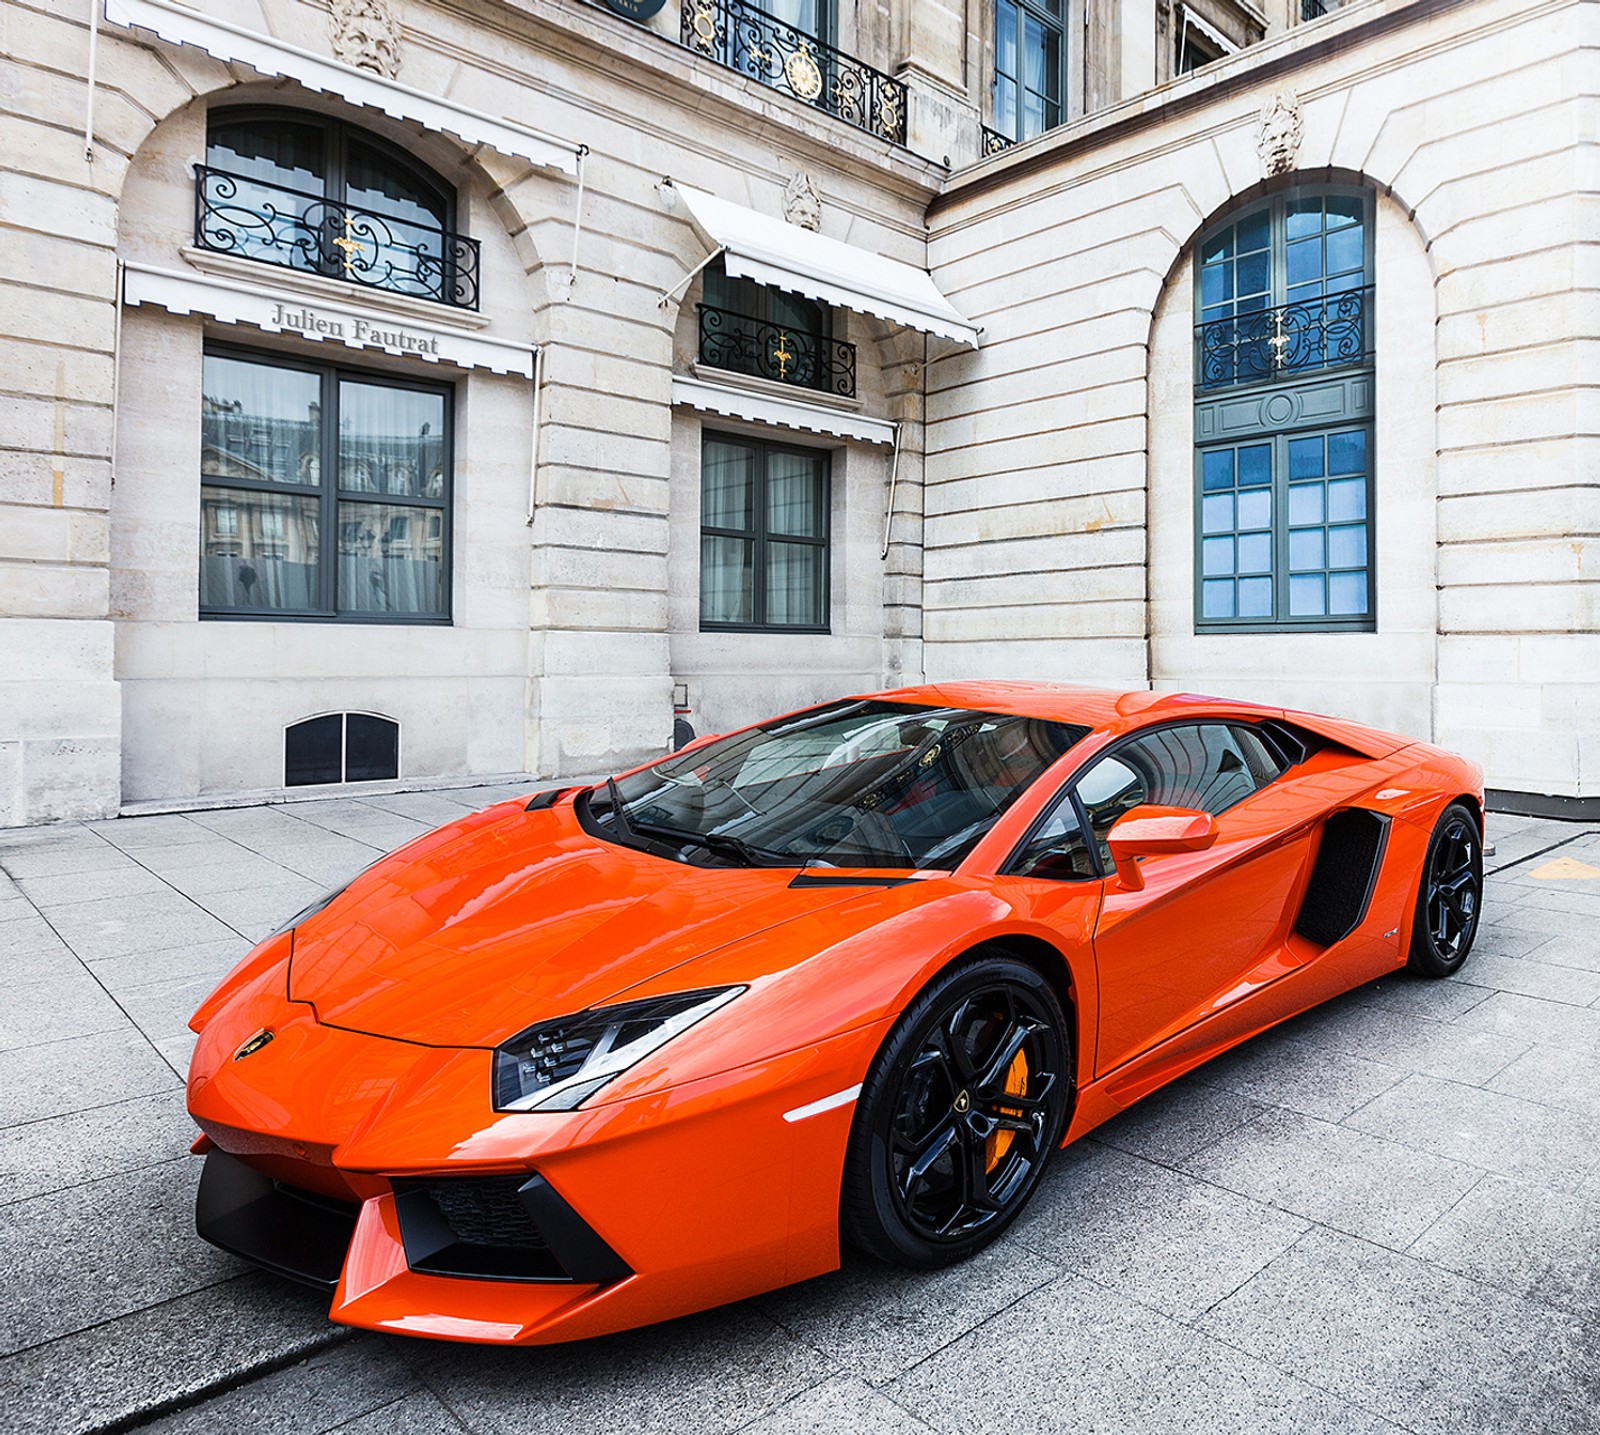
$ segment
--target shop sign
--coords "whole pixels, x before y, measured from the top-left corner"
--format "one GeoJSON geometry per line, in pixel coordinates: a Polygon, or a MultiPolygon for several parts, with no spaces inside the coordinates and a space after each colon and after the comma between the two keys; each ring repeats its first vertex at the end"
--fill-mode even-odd
{"type": "Polygon", "coordinates": [[[637,21],[646,21],[659,12],[665,0],[607,0],[607,4],[615,13],[637,21]]]}
{"type": "Polygon", "coordinates": [[[268,327],[342,342],[362,347],[379,347],[402,353],[412,353],[437,358],[439,354],[438,335],[417,333],[403,326],[386,322],[375,322],[355,315],[331,313],[303,305],[286,305],[280,301],[273,301],[273,312],[268,327]]]}

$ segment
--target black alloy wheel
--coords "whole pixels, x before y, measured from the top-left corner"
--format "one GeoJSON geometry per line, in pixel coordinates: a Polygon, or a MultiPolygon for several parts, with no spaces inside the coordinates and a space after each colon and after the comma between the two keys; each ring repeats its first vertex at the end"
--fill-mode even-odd
{"type": "Polygon", "coordinates": [[[1478,928],[1483,889],[1481,833],[1476,816],[1464,803],[1452,803],[1442,814],[1429,840],[1414,920],[1409,965],[1411,969],[1429,977],[1440,978],[1456,973],[1467,958],[1478,928]]]}
{"type": "Polygon", "coordinates": [[[929,1269],[967,1258],[999,1235],[1021,1211],[1062,1133],[1072,1088],[1071,1041],[1060,1003],[1048,981],[1036,969],[1008,957],[982,954],[943,975],[911,1003],[879,1052],[858,1100],[847,1156],[841,1214],[844,1233],[853,1243],[889,1262],[929,1269]]]}

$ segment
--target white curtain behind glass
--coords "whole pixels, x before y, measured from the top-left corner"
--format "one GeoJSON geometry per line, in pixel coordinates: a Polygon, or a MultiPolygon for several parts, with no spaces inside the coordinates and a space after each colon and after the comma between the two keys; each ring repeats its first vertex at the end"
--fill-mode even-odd
{"type": "Polygon", "coordinates": [[[820,621],[819,592],[822,550],[811,544],[780,542],[782,536],[816,538],[822,534],[820,460],[811,455],[773,450],[767,454],[767,623],[777,626],[810,626],[820,621]]]}
{"type": "MultiPolygon", "coordinates": [[[[706,623],[747,623],[754,620],[752,554],[753,544],[749,539],[708,533],[702,535],[701,574],[701,619],[706,623]]],[[[708,439],[703,448],[702,477],[702,526],[747,531],[750,527],[755,454],[751,448],[708,439]]]]}
{"type": "MultiPolygon", "coordinates": [[[[438,508],[397,504],[343,501],[339,504],[337,602],[341,610],[368,612],[442,613],[445,609],[442,511],[438,508]]],[[[409,497],[442,497],[444,473],[444,398],[440,394],[349,381],[340,384],[339,487],[346,491],[409,497]]]]}

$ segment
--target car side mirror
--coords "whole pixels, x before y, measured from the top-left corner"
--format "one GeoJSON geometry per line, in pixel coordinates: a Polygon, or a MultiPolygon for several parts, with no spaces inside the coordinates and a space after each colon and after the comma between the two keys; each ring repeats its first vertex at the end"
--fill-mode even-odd
{"type": "Polygon", "coordinates": [[[1146,885],[1137,862],[1140,857],[1206,850],[1216,842],[1218,831],[1213,814],[1196,810],[1150,804],[1144,804],[1131,809],[1112,826],[1107,837],[1119,884],[1126,890],[1139,891],[1146,885]]]}

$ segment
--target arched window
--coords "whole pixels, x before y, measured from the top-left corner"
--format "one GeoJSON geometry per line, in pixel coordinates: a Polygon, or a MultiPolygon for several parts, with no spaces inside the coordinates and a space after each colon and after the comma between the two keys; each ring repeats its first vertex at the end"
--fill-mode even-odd
{"type": "Polygon", "coordinates": [[[357,712],[339,712],[305,719],[286,727],[284,737],[285,786],[315,785],[396,779],[398,775],[399,723],[380,715],[357,712]]]}
{"type": "Polygon", "coordinates": [[[1195,373],[1196,495],[1196,630],[1371,630],[1375,625],[1372,536],[1374,372],[1372,208],[1370,195],[1357,189],[1295,189],[1259,203],[1205,232],[1197,253],[1195,373]]]}
{"type": "Polygon", "coordinates": [[[209,122],[206,164],[198,166],[197,243],[203,248],[460,307],[478,307],[478,245],[455,232],[455,193],[438,176],[380,138],[334,119],[293,111],[241,107],[214,111],[209,122]]]}

